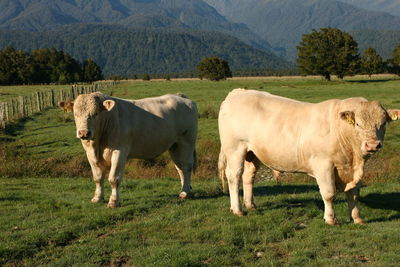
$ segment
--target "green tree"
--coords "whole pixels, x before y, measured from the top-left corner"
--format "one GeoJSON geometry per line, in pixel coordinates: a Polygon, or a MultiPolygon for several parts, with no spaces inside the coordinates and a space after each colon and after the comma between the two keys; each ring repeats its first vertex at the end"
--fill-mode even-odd
{"type": "Polygon", "coordinates": [[[148,74],[144,74],[142,78],[143,81],[150,81],[151,79],[150,75],[148,74]]]}
{"type": "Polygon", "coordinates": [[[299,69],[303,74],[318,75],[324,76],[326,80],[331,80],[331,75],[335,75],[341,79],[345,76],[343,75],[355,74],[359,64],[358,45],[351,35],[338,29],[332,28],[321,28],[319,32],[314,29],[310,34],[303,34],[300,44],[297,46],[298,52],[297,64],[299,69]]]}
{"type": "Polygon", "coordinates": [[[16,50],[12,47],[8,47],[0,51],[0,84],[19,84],[30,83],[31,75],[32,75],[31,62],[30,55],[24,51],[16,50]]]}
{"type": "Polygon", "coordinates": [[[90,59],[86,59],[83,63],[83,80],[87,82],[91,82],[104,79],[101,69],[96,63],[93,59],[89,58],[90,59]]]}
{"type": "Polygon", "coordinates": [[[59,83],[68,83],[80,81],[82,80],[82,68],[80,64],[68,54],[62,51],[58,51],[53,48],[49,49],[38,49],[32,51],[32,58],[34,66],[35,71],[34,80],[36,82],[59,83]]]}
{"type": "Polygon", "coordinates": [[[218,81],[222,79],[225,79],[229,77],[233,77],[227,61],[224,60],[216,56],[212,57],[209,57],[203,58],[203,60],[199,63],[197,67],[198,71],[198,75],[201,79],[204,78],[214,81],[218,81]]]}
{"type": "Polygon", "coordinates": [[[364,51],[364,52],[361,57],[360,61],[361,69],[362,73],[367,74],[368,74],[370,78],[372,74],[377,74],[382,72],[383,70],[383,62],[382,57],[378,54],[374,48],[369,48],[364,51]]]}

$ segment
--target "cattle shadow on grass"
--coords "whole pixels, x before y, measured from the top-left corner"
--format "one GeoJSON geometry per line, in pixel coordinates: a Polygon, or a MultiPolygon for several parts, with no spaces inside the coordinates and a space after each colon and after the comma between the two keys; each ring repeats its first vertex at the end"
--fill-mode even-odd
{"type": "Polygon", "coordinates": [[[375,83],[386,82],[393,81],[394,79],[389,78],[387,79],[383,79],[373,80],[375,79],[367,80],[349,80],[345,82],[354,83],[373,83],[377,82],[375,83]]]}
{"type": "Polygon", "coordinates": [[[372,193],[360,198],[360,202],[361,202],[367,206],[374,209],[383,209],[396,211],[400,212],[400,193],[394,192],[390,193],[372,193]]]}
{"type": "Polygon", "coordinates": [[[314,185],[284,185],[278,184],[276,185],[264,186],[254,187],[253,192],[254,196],[268,196],[282,194],[298,194],[312,192],[319,192],[318,186],[314,185]]]}
{"type": "Polygon", "coordinates": [[[29,121],[33,120],[33,118],[29,117],[24,117],[26,118],[22,118],[17,121],[6,125],[4,129],[4,133],[7,135],[12,136],[17,136],[19,132],[23,131],[25,128],[25,124],[29,121]]]}
{"type": "MultiPolygon", "coordinates": [[[[400,193],[394,192],[389,193],[372,193],[360,198],[360,202],[372,209],[376,209],[389,210],[400,212],[400,193]]],[[[395,214],[388,217],[380,217],[372,219],[367,221],[368,223],[375,222],[385,222],[400,219],[400,214],[395,214]]]]}

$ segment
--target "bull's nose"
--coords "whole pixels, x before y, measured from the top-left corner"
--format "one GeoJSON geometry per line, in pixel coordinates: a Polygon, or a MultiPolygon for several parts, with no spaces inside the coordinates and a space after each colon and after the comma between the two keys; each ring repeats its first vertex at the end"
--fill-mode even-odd
{"type": "Polygon", "coordinates": [[[89,137],[90,135],[90,131],[86,130],[78,130],[78,137],[82,139],[85,139],[89,137]]]}
{"type": "Polygon", "coordinates": [[[378,140],[372,140],[374,141],[370,141],[366,143],[366,148],[367,152],[375,152],[379,151],[382,147],[382,143],[378,140]]]}

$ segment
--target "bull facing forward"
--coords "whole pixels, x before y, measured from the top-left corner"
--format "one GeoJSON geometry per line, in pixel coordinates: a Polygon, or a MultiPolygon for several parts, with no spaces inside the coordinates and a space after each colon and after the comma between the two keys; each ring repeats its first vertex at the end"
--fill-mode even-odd
{"type": "Polygon", "coordinates": [[[296,172],[305,173],[316,178],[325,207],[324,216],[325,222],[329,224],[337,224],[333,208],[333,200],[337,189],[345,191],[347,198],[350,214],[355,223],[363,224],[357,205],[360,183],[364,170],[364,164],[368,157],[382,148],[386,124],[397,119],[400,114],[400,110],[386,110],[376,101],[370,102],[363,98],[351,98],[343,100],[330,100],[315,104],[302,102],[253,90],[235,89],[226,97],[221,106],[219,116],[219,129],[221,144],[219,167],[221,178],[226,174],[228,180],[231,205],[231,211],[237,215],[243,215],[239,201],[239,179],[243,177],[244,204],[249,209],[255,209],[253,198],[253,180],[259,161],[278,172],[296,172]]]}
{"type": "Polygon", "coordinates": [[[191,173],[195,168],[195,146],[197,131],[197,108],[194,102],[182,95],[166,95],[158,97],[135,100],[128,100],[112,97],[97,92],[95,93],[79,95],[74,102],[73,108],[76,126],[76,135],[81,141],[91,167],[96,188],[92,202],[99,202],[103,200],[103,182],[107,172],[109,172],[108,179],[112,189],[108,204],[111,208],[120,206],[119,187],[122,180],[125,163],[128,158],[150,159],[158,156],[168,150],[181,179],[182,190],[179,197],[184,199],[190,191],[190,181],[191,173]]]}

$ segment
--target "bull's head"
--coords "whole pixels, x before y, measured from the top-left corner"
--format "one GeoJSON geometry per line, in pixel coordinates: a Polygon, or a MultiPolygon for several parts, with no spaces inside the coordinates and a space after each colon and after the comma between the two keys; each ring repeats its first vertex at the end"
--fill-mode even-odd
{"type": "Polygon", "coordinates": [[[356,105],[352,111],[346,111],[340,112],[340,118],[345,121],[353,127],[357,137],[361,144],[360,150],[363,155],[371,154],[380,150],[383,146],[383,142],[387,123],[396,120],[400,117],[400,110],[392,109],[385,110],[376,100],[371,102],[363,102],[358,105],[356,105]]]}
{"type": "Polygon", "coordinates": [[[108,99],[109,100],[104,99],[103,95],[96,93],[90,94],[83,94],[78,96],[74,102],[74,115],[75,119],[76,129],[77,138],[84,140],[93,140],[95,136],[96,130],[96,126],[98,125],[98,121],[102,114],[103,113],[111,110],[115,106],[115,101],[108,99]]]}

